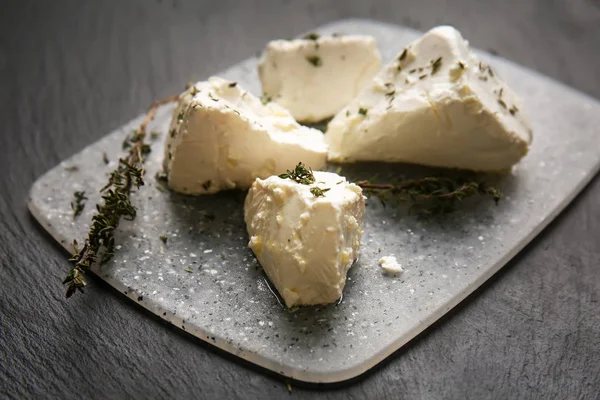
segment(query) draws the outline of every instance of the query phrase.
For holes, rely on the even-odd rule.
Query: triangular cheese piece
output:
[[[247,195],[244,210],[248,233],[250,238],[249,245],[272,282],[288,306],[325,304],[337,301],[342,295],[348,270],[358,257],[362,232],[365,203],[361,188],[335,173],[315,171],[312,182],[299,183],[291,178],[272,176],[264,180],[258,179],[254,182]]]
[[[329,159],[338,162],[368,161],[405,162],[444,167],[451,167],[483,171],[495,171],[507,169],[519,161],[527,152],[532,139],[531,129],[523,115],[521,99],[501,81],[492,69],[477,58],[457,30],[447,25],[432,29],[405,49],[375,77],[370,86],[351,103],[339,112],[329,124],[325,139],[329,145]]]
[[[257,177],[265,178],[279,171],[293,168],[300,160],[321,169],[325,164],[327,149],[322,132],[315,129],[299,125],[287,110],[274,103],[263,104],[260,100],[242,88],[237,83],[214,77],[206,81],[196,83],[181,95],[178,105],[175,109],[165,145],[164,168],[167,175],[169,187],[175,191],[187,194],[202,194],[213,193],[226,189],[247,189]]]
[[[258,71],[264,94],[270,96],[273,100],[287,109],[299,121],[306,123],[314,123],[330,118],[354,98],[365,88],[381,68],[381,57],[374,38],[370,36],[352,35],[320,36],[312,33],[303,39],[273,41],[268,44],[259,62]]]

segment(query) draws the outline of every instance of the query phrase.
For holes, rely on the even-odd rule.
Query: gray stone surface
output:
[[[600,178],[596,178],[555,221],[503,269],[439,321],[361,378],[335,385],[307,385],[292,381],[293,393],[288,397],[285,380],[219,350],[165,323],[121,295],[103,281],[92,277],[85,295],[66,300],[60,283],[68,267],[67,254],[32,218],[25,205],[32,183],[46,171],[140,113],[154,100],[176,92],[190,78],[202,79],[256,53],[272,37],[291,37],[333,20],[351,17],[373,18],[424,30],[441,23],[454,24],[480,49],[493,49],[501,55],[599,98],[600,84],[596,66],[600,64],[600,8],[596,0],[553,0],[492,1],[464,0],[379,0],[235,1],[135,0],[103,2],[4,0],[0,18],[0,180],[0,398],[86,398],[325,398],[330,399],[407,398],[481,399],[486,398],[596,398],[600,384],[600,316],[598,309],[600,286]]]
[[[360,261],[351,270],[343,301],[336,305],[288,311],[270,291],[265,276],[247,246],[248,239],[243,221],[243,191],[194,198],[170,193],[152,178],[162,167],[162,143],[157,142],[147,164],[148,183],[133,197],[139,211],[137,219],[120,227],[116,235],[120,247],[111,263],[93,270],[115,288],[155,314],[199,338],[268,369],[299,380],[314,382],[336,382],[356,377],[382,360],[439,318],[491,276],[540,232],[595,174],[600,166],[600,138],[595,130],[600,124],[600,103],[530,71],[496,58],[490,64],[509,85],[522,94],[536,136],[529,154],[509,175],[500,178],[498,185],[505,197],[497,207],[488,197],[470,201],[450,216],[425,219],[408,213],[405,205],[381,204],[376,197],[368,202]],[[91,206],[75,221],[70,206],[73,190],[85,190],[92,205],[100,201],[98,191],[116,162],[104,166],[101,154],[119,154],[122,140],[140,123],[139,118],[65,161],[35,183],[30,195],[32,212],[56,239],[68,249],[73,238],[83,238],[95,211]],[[385,63],[420,34],[409,29],[365,20],[348,20],[330,24],[316,32],[373,34],[379,45]],[[381,174],[389,180],[403,176],[410,178],[439,171],[402,165],[376,164],[344,165],[342,174],[353,180]],[[252,58],[217,75],[229,79],[260,96],[260,84],[256,74],[256,59]],[[395,254],[407,271],[397,278],[384,275],[377,264],[380,256]],[[149,128],[167,135],[172,107],[164,107]],[[162,233],[169,238],[165,246],[159,238]]]

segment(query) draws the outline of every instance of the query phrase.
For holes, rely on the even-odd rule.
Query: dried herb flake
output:
[[[313,194],[314,197],[325,197],[325,193],[331,189],[329,188],[322,188],[315,186],[310,189],[310,193]]]
[[[306,57],[307,61],[315,67],[319,67],[323,65],[322,59],[318,56],[314,55],[312,56],[308,56]]]
[[[73,211],[73,218],[74,218],[81,214],[85,207],[85,200],[89,199],[85,196],[85,191],[75,191],[73,194],[74,198],[74,202],[71,202],[71,207]]]

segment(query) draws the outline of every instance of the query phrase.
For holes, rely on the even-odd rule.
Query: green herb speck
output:
[[[319,39],[320,37],[320,35],[316,33],[312,32],[307,34],[302,38],[305,40],[311,40],[315,41]]]
[[[312,56],[308,56],[306,57],[307,61],[315,67],[319,67],[323,65],[322,60],[319,56],[314,55]]]
[[[442,65],[442,57],[440,57],[432,61],[432,71],[431,73],[432,75],[438,72]]]
[[[399,61],[403,61],[406,58],[408,49],[406,48],[405,48],[399,57]]]
[[[330,188],[323,188],[323,189],[316,186],[310,189],[311,195],[312,193],[314,197],[324,197],[326,192],[330,190]]]
[[[73,211],[73,218],[74,218],[81,214],[85,206],[85,200],[89,199],[85,196],[85,191],[75,191],[73,194],[74,198],[74,202],[71,202],[71,207]]]
[[[266,93],[264,93],[261,97],[261,101],[264,106],[272,101],[272,97]]]

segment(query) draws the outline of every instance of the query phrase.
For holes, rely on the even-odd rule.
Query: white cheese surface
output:
[[[347,272],[359,255],[365,203],[361,188],[334,173],[324,172],[314,172],[316,182],[311,185],[300,184],[292,180],[272,176],[264,180],[258,178],[250,189],[245,202],[245,220],[250,239],[249,244],[266,273],[288,306],[324,304],[334,302],[340,298],[345,285]],[[309,190],[315,186],[327,190],[322,197],[315,197]]]
[[[293,168],[299,160],[316,168],[321,168],[325,165],[327,148],[321,131],[299,125],[287,111],[275,103],[264,104],[258,99],[235,83],[214,77],[204,82],[198,82],[183,93],[173,115],[168,137],[165,144],[164,169],[167,174],[169,187],[175,191],[187,194],[199,194],[214,193],[220,190],[238,188],[247,189],[257,177],[265,178],[279,171]]]
[[[291,112],[298,121],[307,122],[317,122],[331,117],[352,100],[362,89],[366,87],[381,67],[381,58],[373,36],[345,35],[343,36],[322,36],[314,39],[280,40],[271,41],[267,46],[259,62],[258,70],[264,93]]]
[[[373,79],[368,88],[335,116],[328,126],[326,140],[330,146],[329,159],[341,162],[366,161],[407,162],[435,166],[491,171],[507,169],[519,161],[527,152],[532,139],[532,132],[523,113],[522,100],[500,80],[490,67],[484,64],[473,54],[468,45],[457,30],[447,25],[431,30],[404,50]]]
[[[384,256],[379,260],[379,264],[383,270],[387,273],[392,274],[399,274],[403,272],[404,272],[404,270],[401,265],[397,260],[395,256]]]

